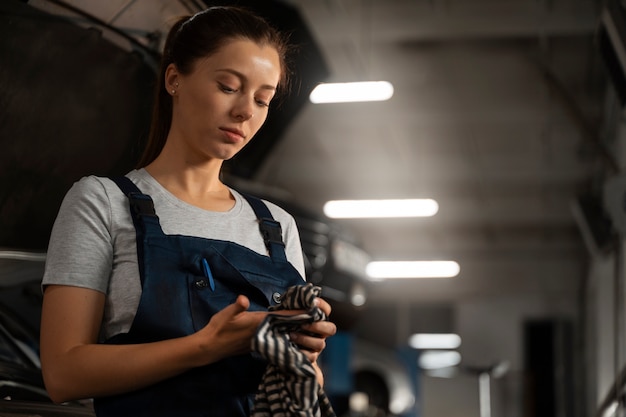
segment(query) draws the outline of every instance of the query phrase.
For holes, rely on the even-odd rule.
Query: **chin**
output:
[[[237,148],[236,150],[230,149],[223,150],[222,156],[223,157],[219,158],[225,161],[229,160],[235,157],[245,146],[245,144],[242,146]]]
[[[219,159],[223,161],[227,161],[230,160],[236,156],[239,151],[235,152],[227,152],[217,153],[215,156],[216,159]]]

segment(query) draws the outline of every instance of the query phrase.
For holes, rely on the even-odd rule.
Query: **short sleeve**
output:
[[[106,293],[112,266],[113,250],[110,230],[111,220],[111,207],[106,191],[100,181],[94,176],[83,178],[72,186],[64,198],[52,229],[47,253],[46,264],[42,285],[56,284],[83,287]]]

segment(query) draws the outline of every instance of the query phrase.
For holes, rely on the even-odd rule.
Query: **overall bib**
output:
[[[147,343],[189,335],[203,328],[214,314],[234,302],[241,293],[250,299],[250,311],[267,311],[268,307],[279,303],[281,294],[290,286],[303,284],[303,278],[286,259],[279,223],[275,221],[266,205],[259,199],[244,195],[259,219],[260,231],[271,256],[266,256],[232,242],[181,235],[166,235],[161,228],[151,197],[142,193],[127,177],[112,178],[129,199],[131,212],[137,235],[137,250],[142,290],[138,310],[128,333],[117,335],[105,342],[113,344]],[[97,416],[117,417],[160,416],[194,417],[207,416],[225,417],[249,416],[254,395],[267,365],[265,361],[250,354],[225,359],[210,365],[194,369],[143,389],[120,395],[94,399]]]

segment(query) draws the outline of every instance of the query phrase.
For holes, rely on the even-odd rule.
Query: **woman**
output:
[[[120,179],[85,177],[75,184],[65,198],[52,231],[43,283],[44,291],[41,338],[42,369],[47,389],[55,402],[94,397],[98,415],[249,416],[251,403],[265,365],[250,353],[251,340],[269,307],[287,287],[303,283],[304,265],[294,218],[275,205],[238,194],[219,180],[222,163],[235,155],[252,139],[267,117],[270,102],[286,82],[286,42],[261,19],[239,8],[215,7],[178,21],[169,33],[164,50],[149,142],[138,168]],[[337,331],[330,321],[318,321],[290,335],[314,364],[320,385],[324,380],[315,361],[325,345],[324,339]],[[328,315],[331,307],[320,298],[317,305]]]

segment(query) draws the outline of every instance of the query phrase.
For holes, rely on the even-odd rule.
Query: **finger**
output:
[[[290,334],[290,340],[303,349],[313,352],[321,352],[325,348],[326,344],[325,339],[319,337],[311,336],[297,332],[295,332]]]
[[[319,352],[315,352],[304,349],[300,350],[311,363],[315,363],[319,357]]]
[[[237,298],[235,303],[243,308],[243,311],[248,310],[250,303],[249,299],[245,296],[243,295],[239,295]]]
[[[292,316],[306,313],[306,311],[304,310],[276,310],[271,312],[274,315],[288,316]]]
[[[326,316],[330,315],[332,311],[332,309],[330,305],[327,301],[322,298],[317,297],[315,300],[315,304],[324,312]]]
[[[302,330],[306,331],[306,332],[315,334],[319,337],[325,338],[332,336],[336,333],[337,329],[336,325],[332,322],[328,321],[320,321],[318,322],[311,323],[302,326]]]
[[[225,307],[222,312],[225,316],[229,316],[233,318],[245,311],[249,308],[249,302],[248,298],[242,295],[239,295],[235,302]]]

